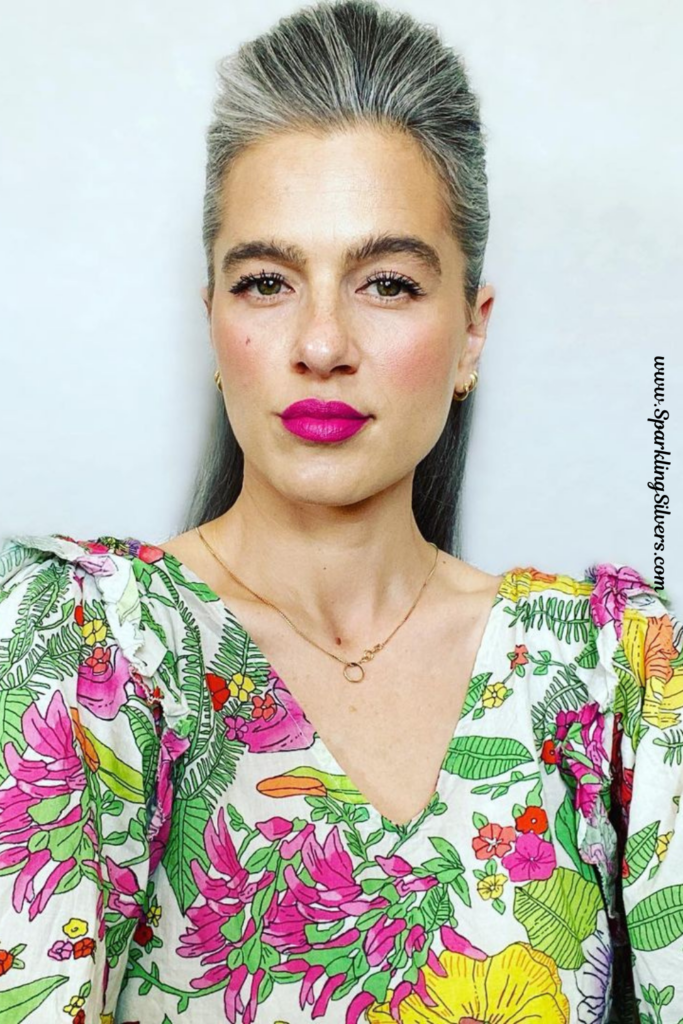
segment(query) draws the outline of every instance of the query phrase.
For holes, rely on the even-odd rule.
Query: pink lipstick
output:
[[[302,438],[328,443],[342,441],[358,432],[371,417],[343,402],[335,401],[327,402],[311,398],[296,402],[286,408],[281,415],[282,423],[288,431]]]

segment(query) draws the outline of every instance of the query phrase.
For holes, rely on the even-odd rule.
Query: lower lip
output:
[[[325,443],[329,443],[341,441],[357,433],[363,427],[370,417],[362,419],[354,418],[319,418],[302,416],[294,418],[282,419],[283,424],[287,430],[296,435],[303,438]]]

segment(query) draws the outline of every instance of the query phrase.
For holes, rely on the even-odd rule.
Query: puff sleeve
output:
[[[627,592],[618,629],[613,664],[617,680],[614,704],[614,725],[611,766],[614,822],[619,842],[618,889],[622,906],[624,938],[632,972],[634,992],[641,1024],[676,1024],[683,1019],[683,821],[679,815],[683,784],[683,629],[663,591],[654,591],[641,576]]]
[[[16,1024],[72,1019],[77,1024],[113,1020],[131,939],[145,908],[145,893],[150,870],[150,831],[160,746],[159,714],[152,695],[154,674],[164,655],[163,643],[142,625],[136,580],[126,559],[86,550],[78,542],[52,537],[4,539],[0,556],[0,1021]]]

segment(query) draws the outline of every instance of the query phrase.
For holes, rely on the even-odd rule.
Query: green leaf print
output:
[[[566,793],[564,799],[557,812],[555,819],[555,832],[558,840],[571,859],[580,874],[588,881],[595,881],[596,877],[594,869],[582,859],[577,847],[577,833],[576,814],[570,794]]]
[[[211,809],[201,795],[186,799],[176,798],[170,834],[163,861],[170,884],[175,894],[180,909],[184,914],[199,893],[191,868],[191,860],[197,860],[206,871],[209,867],[209,859],[204,843],[204,831],[211,815]]]
[[[533,881],[516,889],[514,896],[513,915],[526,929],[530,944],[553,958],[560,969],[577,970],[586,960],[580,944],[595,930],[598,910],[602,904],[599,885],[595,882],[589,882],[576,872],[559,866],[547,880]]]
[[[670,945],[683,936],[683,883],[659,890],[644,898],[629,911],[626,919],[630,942],[634,949],[649,951],[663,948]]]
[[[640,684],[634,675],[623,647],[619,646],[615,651],[613,657],[613,663],[618,679],[614,699],[614,713],[622,713],[623,728],[626,735],[632,738],[636,729],[642,706],[642,692]]]
[[[621,880],[624,887],[631,885],[643,872],[655,853],[658,832],[660,821],[651,823],[628,837],[625,848],[625,857],[629,871],[628,875]]]
[[[99,765],[96,772],[99,779],[115,794],[123,799],[136,803],[144,802],[143,780],[141,774],[119,758],[112,749],[100,740],[86,727],[82,727],[84,733],[95,749],[99,760]]]
[[[451,742],[444,766],[444,770],[459,777],[471,780],[478,780],[492,778],[533,760],[531,753],[521,742],[513,738],[481,736],[474,735],[454,738]]]
[[[461,710],[461,718],[466,717],[473,709],[479,701],[487,684],[493,674],[489,671],[478,675],[472,678],[465,701]]]
[[[20,1024],[30,1016],[48,997],[53,991],[62,985],[68,980],[67,975],[37,979],[28,983],[20,985],[0,993],[0,1019],[3,1024]]]
[[[546,691],[543,700],[532,706],[532,725],[536,744],[539,749],[546,738],[553,735],[559,711],[578,710],[589,702],[589,693],[586,684],[577,674],[573,663],[560,667]]]
[[[24,687],[0,691],[0,734],[5,742],[11,741],[19,754],[23,754],[26,748],[26,742],[23,735],[21,720],[24,713],[35,699],[28,689]],[[8,774],[1,746],[0,747],[0,782],[5,780]]]

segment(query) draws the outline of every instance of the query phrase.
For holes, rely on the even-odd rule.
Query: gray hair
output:
[[[465,300],[471,313],[480,284],[489,226],[489,211],[484,141],[477,96],[471,91],[462,58],[442,42],[435,26],[419,23],[410,15],[384,7],[374,0],[322,0],[279,20],[271,30],[246,43],[217,63],[219,90],[213,108],[214,118],[207,131],[207,158],[203,221],[203,242],[206,253],[209,296],[214,297],[213,247],[222,223],[222,186],[232,162],[243,149],[270,135],[301,130],[321,135],[360,124],[408,132],[419,144],[440,179],[448,220],[465,258]]]

